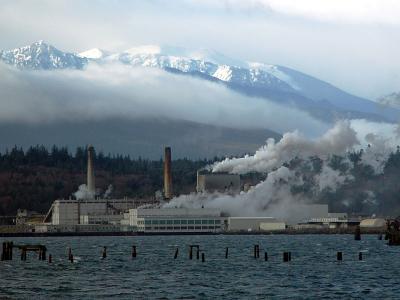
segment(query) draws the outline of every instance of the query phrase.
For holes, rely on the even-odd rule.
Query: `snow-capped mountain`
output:
[[[22,69],[42,69],[46,70],[55,69],[62,69],[69,68],[82,69],[87,63],[87,58],[76,56],[75,54],[63,52],[48,44],[42,41],[39,41],[27,46],[7,51],[0,51],[0,59],[6,63]]]
[[[249,86],[271,87],[276,89],[289,91],[293,88],[284,81],[266,71],[259,68],[251,68],[247,63],[232,59],[213,51],[189,51],[182,48],[173,47],[145,46],[141,46],[126,50],[120,53],[111,53],[96,48],[80,53],[79,56],[99,63],[118,62],[128,65],[146,67],[152,67],[178,71],[184,73],[200,73],[221,81],[234,83]],[[224,64],[229,61],[232,65]]]
[[[112,53],[105,50],[97,48],[93,48],[93,49],[88,50],[78,54],[79,57],[89,59],[95,60],[104,58],[110,55]]]
[[[21,69],[38,69],[49,70],[70,68],[75,69],[83,69],[87,64],[96,63],[104,64],[113,63],[120,63],[134,67],[148,67],[159,68],[171,72],[198,77],[205,80],[217,81],[236,91],[247,95],[259,97],[282,103],[290,103],[322,120],[330,121],[339,117],[354,118],[365,118],[373,120],[397,121],[399,114],[398,110],[390,107],[382,108],[375,102],[352,95],[316,78],[286,67],[255,62],[248,62],[230,58],[215,51],[203,50],[194,51],[179,47],[143,46],[131,48],[121,52],[115,53],[96,48],[76,54],[63,52],[41,41],[28,46],[6,51],[0,51],[0,61],[13,65]]]

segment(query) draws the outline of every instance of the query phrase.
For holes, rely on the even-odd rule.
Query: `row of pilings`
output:
[[[27,251],[34,251],[38,253],[38,259],[43,261],[47,260],[46,255],[47,250],[45,246],[41,245],[14,245],[13,242],[3,242],[3,250],[1,256],[1,260],[12,260],[12,248],[19,248],[21,251],[21,261],[27,261]],[[194,244],[196,245],[189,245],[189,251],[188,256],[189,260],[197,259],[205,263],[205,251],[200,248],[200,245]],[[282,262],[290,262],[292,259],[292,252],[282,252]],[[260,259],[260,245],[255,244],[253,248],[253,255],[254,259]],[[74,256],[72,252],[72,248],[68,247],[67,256],[68,260],[72,263],[74,262]],[[131,254],[131,258],[134,259],[138,256],[137,250],[137,246],[133,244]],[[343,261],[343,252],[336,252],[336,261]],[[103,260],[107,258],[107,247],[104,245],[101,256]],[[173,258],[177,260],[179,253],[179,247],[176,247]],[[229,247],[225,247],[225,259],[229,259]],[[267,261],[269,260],[269,256],[267,251],[264,251],[264,260]],[[358,256],[358,260],[363,260],[363,253],[359,251]],[[48,256],[48,262],[52,264],[52,256],[50,253]]]

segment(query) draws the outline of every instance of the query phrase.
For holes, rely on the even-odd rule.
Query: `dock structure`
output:
[[[38,259],[41,260],[46,260],[46,254],[47,250],[46,246],[37,244],[35,245],[27,244],[23,245],[19,245],[15,244],[12,242],[3,242],[2,249],[1,260],[12,260],[13,256],[13,248],[18,248],[21,252],[21,256],[20,256],[22,261],[26,261],[27,256],[27,252],[29,252],[29,251],[38,253]]]

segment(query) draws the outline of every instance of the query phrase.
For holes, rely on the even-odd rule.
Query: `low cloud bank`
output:
[[[148,117],[161,117],[236,128],[267,128],[281,133],[296,128],[310,135],[318,135],[327,125],[312,118],[306,113],[265,100],[241,95],[219,84],[185,76],[168,73],[162,70],[147,68],[132,68],[122,65],[101,66],[93,65],[84,71],[22,71],[0,64],[0,122],[45,122],[93,120],[119,117],[128,119]]]

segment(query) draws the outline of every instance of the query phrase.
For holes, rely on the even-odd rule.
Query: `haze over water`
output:
[[[53,264],[37,260],[37,255],[30,253],[26,262],[20,261],[19,254],[15,249],[13,261],[0,261],[0,297],[9,297],[13,299],[28,299],[34,297],[38,299],[103,299],[107,298],[130,299],[264,299],[284,298],[302,299],[319,298],[338,299],[361,298],[397,298],[400,291],[398,284],[400,264],[398,259],[400,248],[387,246],[385,240],[378,240],[376,235],[363,235],[361,241],[354,241],[353,235],[274,235],[234,236],[219,235],[215,236],[154,236],[132,237],[91,237],[13,238],[14,243],[23,244],[44,244],[53,258]],[[192,261],[188,259],[188,248],[189,244],[199,244],[205,255],[206,261],[196,260],[196,255]],[[292,261],[288,263],[281,262],[283,251],[292,251]],[[253,259],[253,244],[260,244],[260,259]],[[76,260],[72,265],[67,259],[67,247],[71,247]],[[132,261],[131,254],[131,245],[137,245],[138,257]],[[103,245],[108,247],[107,258],[102,261],[101,254]],[[343,251],[343,262],[336,262],[336,251]],[[180,247],[177,260],[173,259],[176,247]],[[229,258],[225,260],[225,247],[229,247]],[[269,260],[264,262],[264,251],[268,252]],[[363,252],[363,261],[358,260],[359,251]]]

